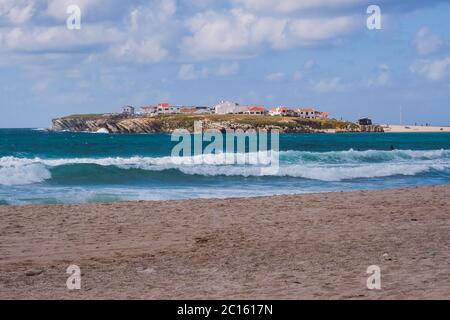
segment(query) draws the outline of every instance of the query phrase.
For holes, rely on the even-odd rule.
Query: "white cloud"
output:
[[[23,24],[29,21],[34,15],[36,10],[35,6],[35,2],[31,0],[0,0],[0,23],[3,17],[5,19],[10,23],[16,25]]]
[[[347,11],[347,12],[364,10],[370,5],[375,4],[380,6],[384,11],[402,10],[403,12],[413,10],[419,7],[428,6],[432,6],[441,2],[446,2],[449,0],[430,0],[424,1],[402,0],[376,0],[378,1],[370,0],[231,0],[236,5],[242,7],[249,11],[262,14],[265,13],[288,14],[290,15],[299,14],[307,12],[318,13],[340,12]]]
[[[334,78],[311,82],[311,87],[313,91],[319,93],[340,92],[346,91],[349,87],[349,85],[343,83],[341,78],[337,77]]]
[[[425,55],[430,54],[438,50],[443,44],[443,40],[437,35],[433,33],[430,29],[426,27],[422,27],[417,32],[415,37],[414,44],[418,53],[421,55]]]
[[[116,41],[122,35],[116,29],[108,28],[102,25],[87,25],[81,30],[74,31],[68,30],[65,26],[55,27],[41,27],[27,28],[17,27],[7,30],[3,35],[3,43],[7,50],[25,52],[45,52],[70,50],[74,50],[91,46],[95,46]]]
[[[206,68],[198,69],[197,70],[193,64],[182,64],[180,68],[178,75],[179,80],[194,80],[202,78],[207,77],[210,71]]]
[[[340,8],[345,7],[352,5],[368,3],[366,0],[281,0],[234,0],[233,2],[241,5],[247,9],[252,11],[261,12],[269,12],[286,13],[290,13],[301,10],[312,9]]]
[[[41,9],[41,14],[61,21],[49,25],[31,24],[24,24],[13,26],[7,26],[1,29],[1,51],[9,52],[10,57],[22,52],[34,53],[36,57],[50,53],[64,53],[69,56],[75,52],[88,52],[92,55],[99,56],[101,61],[109,60],[130,63],[152,63],[161,61],[169,57],[172,43],[177,31],[176,8],[176,0],[154,0],[146,6],[135,7],[128,11],[126,18],[113,24],[104,21],[98,23],[84,22],[84,11],[92,12],[116,1],[96,0],[49,0],[45,10]],[[68,30],[64,21],[67,17],[66,10],[68,4],[78,4],[82,9],[82,17],[81,30]],[[10,0],[0,0],[0,11],[11,14],[13,7],[4,5]],[[26,15],[22,13],[16,17],[16,21],[24,20]],[[36,2],[31,3],[31,9]],[[30,8],[27,12],[32,12]]]
[[[68,18],[67,9],[70,5],[77,5],[81,10],[81,15],[83,20],[88,15],[92,16],[107,8],[112,5],[111,0],[52,0],[48,0],[46,7],[45,15],[59,21],[64,21]]]
[[[437,81],[442,80],[450,74],[450,57],[442,59],[430,60],[422,60],[416,62],[410,66],[410,72],[414,73],[424,77],[432,81]]]
[[[186,26],[191,34],[183,38],[181,50],[193,58],[202,59],[252,55],[257,53],[267,46],[273,49],[286,49],[294,47],[319,44],[329,41],[333,42],[339,37],[345,35],[354,30],[357,18],[349,16],[343,16],[327,18],[291,18],[279,16],[259,16],[240,9],[233,9],[228,11],[221,12],[209,11],[199,14],[187,19]]]
[[[211,0],[195,0],[193,6],[188,6],[189,1],[164,0],[138,1],[106,0],[0,0],[1,47],[0,54],[10,56],[4,60],[11,60],[14,55],[24,51],[37,55],[52,53],[63,53],[69,56],[75,54],[95,55],[101,61],[142,64],[159,62],[171,59],[188,63],[199,60],[219,58],[233,59],[254,57],[268,50],[283,50],[298,47],[339,43],[342,38],[355,31],[362,30],[360,18],[365,16],[364,10],[358,15],[353,15],[353,11],[347,9],[368,2],[368,0],[233,0],[226,6]],[[68,5],[80,5],[82,12],[82,30],[71,31],[65,30],[66,10]],[[240,68],[235,62],[221,65],[214,73],[218,75],[236,74]],[[427,39],[428,43],[419,36],[417,43],[422,53],[439,46],[439,40]],[[298,72],[302,72],[314,66],[315,62],[311,60]],[[319,9],[312,14],[301,10]],[[292,79],[298,79],[300,74],[293,74]],[[334,10],[322,12],[326,8]],[[388,0],[381,0],[383,4]]]
[[[220,64],[220,65],[217,71],[217,75],[220,76],[227,76],[234,75],[238,73],[240,68],[240,64],[238,62],[234,61],[234,62]]]
[[[149,6],[142,6],[135,8],[129,13],[127,23],[127,33],[125,38],[115,46],[112,47],[110,51],[116,59],[128,62],[141,63],[152,63],[162,61],[170,55],[169,48],[176,33],[177,23],[175,16],[177,9],[175,0],[160,0],[152,2]]]

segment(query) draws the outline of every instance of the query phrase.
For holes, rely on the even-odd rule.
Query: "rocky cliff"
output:
[[[329,130],[335,130],[341,132],[356,132],[361,131],[360,127],[353,123],[327,119],[321,120],[309,120],[297,118],[272,117],[268,116],[232,115],[196,115],[188,116],[184,115],[150,116],[97,115],[77,115],[54,119],[53,122],[53,130],[58,131],[90,132],[107,131],[111,133],[170,133],[177,129],[188,129],[191,133],[194,129],[194,121],[202,121],[204,130],[211,129],[217,129],[223,131],[230,129],[240,129],[244,130],[253,129],[265,129],[269,131],[275,129],[279,130],[282,133],[306,133],[321,132]]]

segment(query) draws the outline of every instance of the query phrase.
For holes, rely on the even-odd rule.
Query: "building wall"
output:
[[[222,102],[217,105],[214,107],[216,115],[217,114],[234,114],[245,113],[250,108],[246,106],[239,106],[238,104],[226,101],[227,102]]]

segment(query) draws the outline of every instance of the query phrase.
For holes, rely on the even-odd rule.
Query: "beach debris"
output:
[[[25,273],[25,275],[29,277],[41,275],[43,272],[44,274],[44,270],[36,269],[32,270],[30,270]]]
[[[137,270],[138,273],[143,273],[147,274],[154,273],[155,271],[155,269],[153,268],[146,268],[144,269],[143,267],[139,267]]]
[[[385,260],[390,261],[392,261],[392,259],[389,255],[388,253],[384,253],[382,256]]]
[[[196,236],[195,241],[198,244],[202,244],[206,243],[211,240],[209,237],[197,237]]]

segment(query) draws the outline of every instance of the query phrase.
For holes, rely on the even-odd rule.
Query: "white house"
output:
[[[312,108],[301,108],[297,110],[297,111],[300,117],[307,119],[315,119],[316,117],[316,111]]]
[[[252,106],[244,113],[251,115],[266,115],[268,112],[268,110],[262,106]]]
[[[151,114],[155,114],[157,111],[157,107],[155,106],[144,106],[142,107],[141,108],[141,109],[140,113],[146,115]]]
[[[221,101],[219,104],[214,107],[215,113],[218,114],[243,114],[249,110],[249,106],[239,106],[239,104],[227,101]]]
[[[122,114],[133,115],[135,114],[135,108],[131,106],[124,106],[122,109]]]
[[[157,105],[157,114],[175,114],[180,113],[180,111],[181,107],[176,106],[172,106],[168,103],[162,103]]]
[[[297,112],[300,117],[307,119],[317,119],[328,118],[329,114],[328,112],[324,112],[318,111],[312,108],[301,108],[297,110]]]
[[[269,111],[269,115],[276,116],[294,116],[294,111],[291,109],[287,107],[274,107]]]

